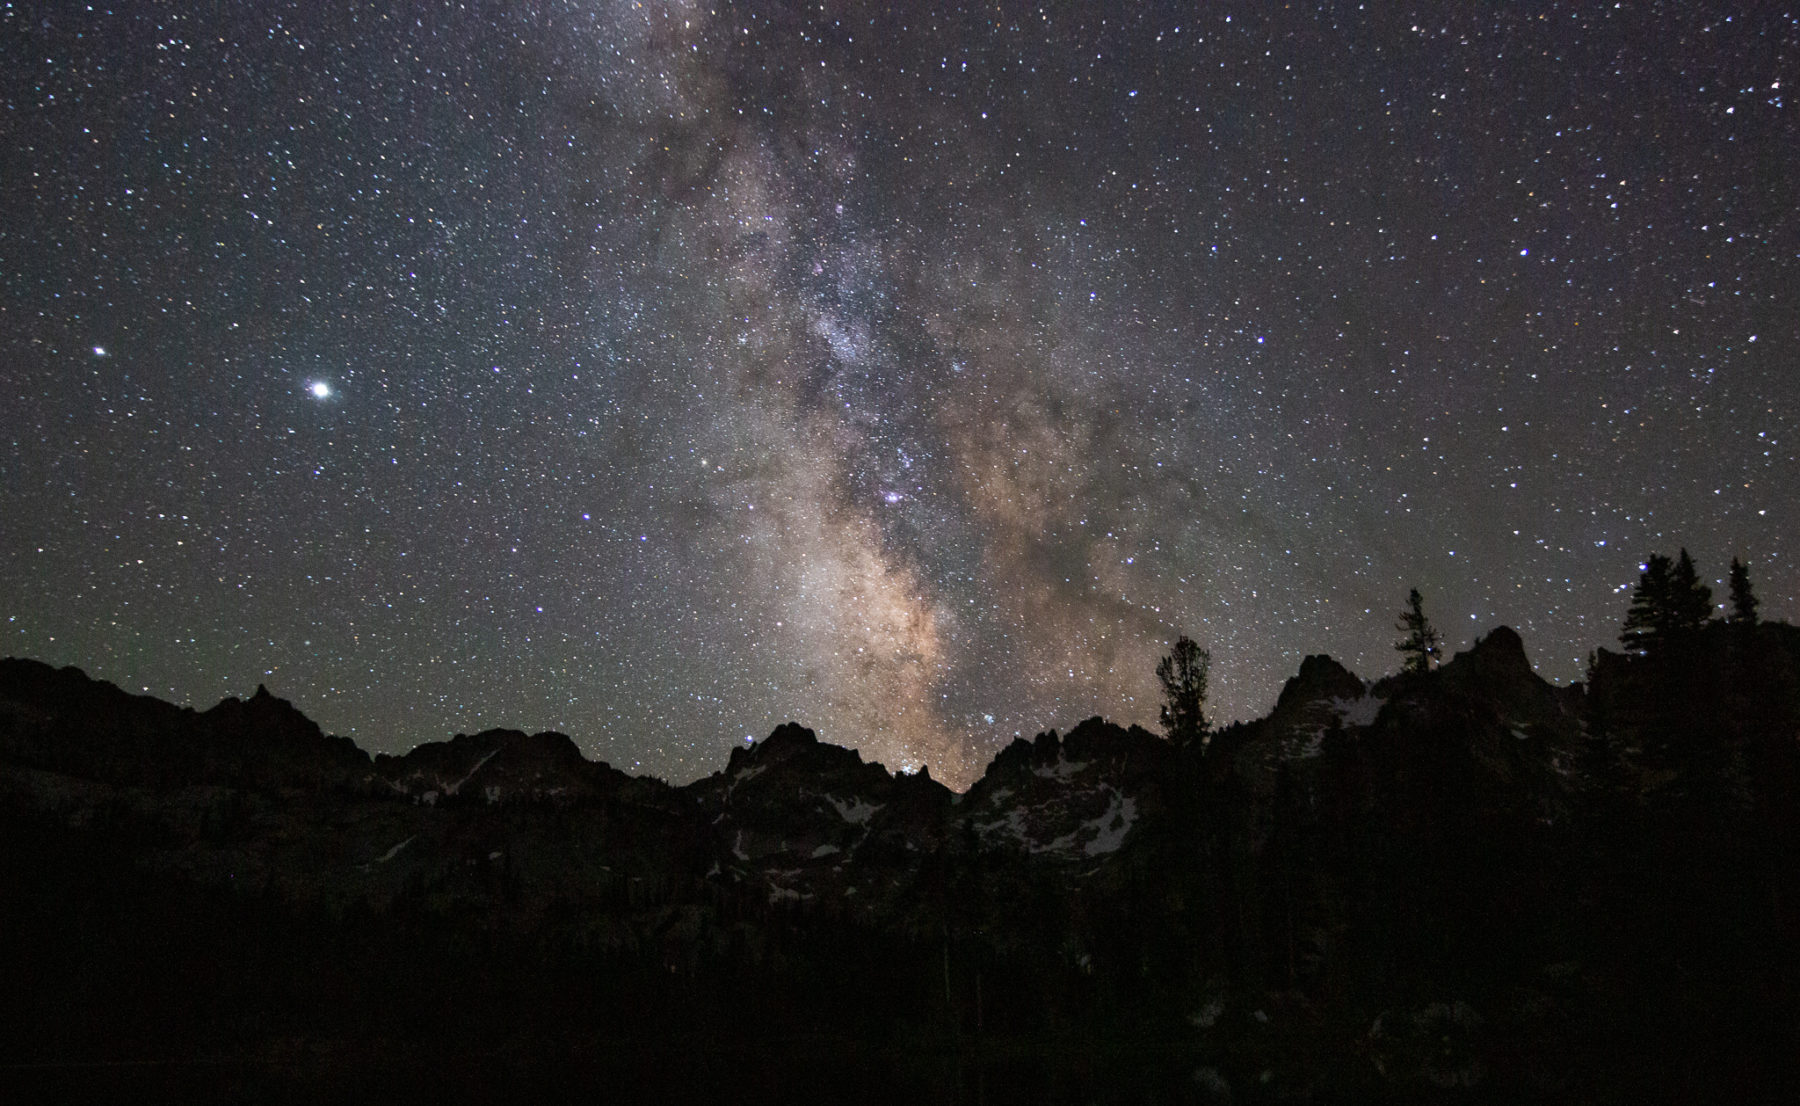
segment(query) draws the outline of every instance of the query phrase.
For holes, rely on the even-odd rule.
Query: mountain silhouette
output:
[[[372,757],[263,689],[197,713],[31,660],[0,660],[0,830],[5,832],[0,1075],[26,1092],[284,1098],[356,1087],[390,1097],[483,1098],[521,1089],[544,1097],[629,1088],[647,1095],[777,1101],[820,1096],[902,1101],[1641,1101],[1680,1097],[1781,1100],[1793,1091],[1800,1037],[1800,633],[1782,623],[1711,627],[1658,657],[1597,653],[1589,684],[1558,688],[1535,676],[1519,635],[1501,626],[1438,668],[1366,681],[1326,656],[1307,656],[1266,717],[1181,745],[1097,718],[1008,745],[966,793],[871,763],[792,722],[732,753],[718,772],[679,787],[589,761],[564,734],[493,730]]]

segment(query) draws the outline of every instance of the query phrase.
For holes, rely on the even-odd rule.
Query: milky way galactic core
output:
[[[595,758],[680,781],[719,769],[728,748],[792,718],[885,764],[966,785],[1011,738],[1097,714],[1155,727],[1155,660],[1184,632],[1212,650],[1211,718],[1261,715],[1305,653],[1328,652],[1371,678],[1397,668],[1393,623],[1412,586],[1454,650],[1499,623],[1517,627],[1545,677],[1579,679],[1589,650],[1613,643],[1642,558],[1686,545],[1710,580],[1743,556],[1771,618],[1793,611],[1799,249],[1799,12],[1758,5],[1216,5],[539,2],[227,5],[205,17],[162,3],[0,6],[8,153],[0,234],[5,383],[0,589],[7,650],[201,706],[265,683],[332,730],[384,751],[491,726],[564,730]]]

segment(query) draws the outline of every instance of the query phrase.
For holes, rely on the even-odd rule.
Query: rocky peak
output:
[[[473,735],[458,734],[449,741],[423,744],[401,756],[379,755],[375,761],[377,775],[396,790],[426,802],[463,797],[498,802],[521,798],[574,798],[596,794],[626,778],[605,764],[587,760],[569,737],[554,730],[531,734],[516,730],[490,729]]]
[[[35,660],[10,658],[0,661],[0,755],[10,762],[78,777],[119,783],[152,784],[181,780],[196,773],[196,751],[185,738],[195,712],[150,697],[129,694],[109,682],[94,680],[76,667],[56,668]]]
[[[760,742],[732,748],[725,771],[726,776],[735,776],[754,767],[764,770],[791,759],[811,757],[823,749],[842,753],[851,751],[819,742],[813,730],[791,721],[779,726]],[[860,754],[854,754],[860,764]],[[828,760],[833,755],[826,752]]]
[[[1263,754],[1284,761],[1308,761],[1320,755],[1326,734],[1335,729],[1365,728],[1375,721],[1384,700],[1355,675],[1328,655],[1309,655],[1303,661],[1297,674],[1286,682],[1262,730],[1273,739],[1256,744]]]
[[[777,727],[760,745],[763,756],[792,755],[796,752],[816,747],[820,744],[814,731],[795,722],[790,721]]]
[[[895,869],[905,870],[917,857],[940,847],[952,793],[925,773],[895,777],[879,764],[865,762],[857,751],[819,741],[812,730],[788,722],[754,745],[734,747],[725,770],[683,789],[698,803],[713,840],[716,879],[769,896],[771,902],[828,897],[850,901],[867,910],[903,891]]]
[[[1362,680],[1328,655],[1318,654],[1305,656],[1297,674],[1288,680],[1279,694],[1275,708],[1277,712],[1296,704],[1335,699],[1358,699],[1364,694],[1365,686]]]
[[[1136,767],[1152,762],[1159,763],[1168,756],[1170,746],[1166,740],[1136,725],[1122,728],[1097,715],[1079,723],[1062,741],[1063,756],[1073,759]]]
[[[703,802],[741,802],[748,796],[773,790],[880,796],[884,802],[897,791],[949,794],[948,790],[931,779],[928,772],[897,778],[879,764],[864,761],[859,751],[819,741],[814,731],[791,722],[778,727],[767,738],[752,745],[733,748],[724,771],[692,785],[700,794]]]
[[[296,742],[319,741],[324,737],[319,726],[287,700],[275,696],[260,682],[255,693],[248,701],[230,696],[199,716],[219,738],[242,740],[270,740]]]
[[[1531,675],[1531,668],[1521,636],[1512,628],[1502,625],[1476,640],[1467,652],[1456,654],[1446,669],[1460,665],[1479,673],[1482,678],[1509,682]]]
[[[1139,727],[1123,728],[1097,717],[1078,724],[1065,739],[1048,730],[1029,742],[1018,738],[998,755],[958,808],[959,819],[982,846],[1086,864],[1102,860],[1121,848],[1143,811],[1160,806],[1161,780],[1176,754],[1169,743]]]
[[[1531,665],[1519,635],[1509,627],[1501,626],[1480,638],[1465,652],[1456,654],[1437,674],[1445,689],[1458,696],[1479,703],[1483,709],[1516,724],[1538,723],[1572,727],[1581,707],[1536,674]]]

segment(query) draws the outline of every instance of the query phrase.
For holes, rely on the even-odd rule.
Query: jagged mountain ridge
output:
[[[1391,1090],[1500,1079],[1499,1099],[1603,1101],[1573,1060],[1610,1047],[1619,1059],[1593,1078],[1688,1081],[1738,1050],[1775,1079],[1754,1014],[1791,1033],[1800,886],[1782,858],[1800,853],[1800,632],[1775,624],[1711,630],[1665,658],[1598,656],[1595,687],[1556,688],[1533,674],[1519,635],[1500,627],[1433,672],[1364,680],[1325,656],[1306,657],[1268,715],[1185,746],[1098,719],[1010,744],[961,796],[924,774],[897,775],[792,723],[731,754],[719,772],[679,787],[587,760],[565,735],[492,730],[372,758],[265,691],[193,712],[32,661],[0,661],[0,804],[13,897],[0,902],[21,984],[0,1008],[0,1062],[56,1060],[86,1032],[107,1064],[118,1058],[103,1008],[211,996],[177,1025],[225,1050],[270,1047],[242,1035],[276,1022],[330,1038],[339,1004],[353,999],[378,1032],[413,1039],[390,995],[453,984],[538,1063],[611,1039],[700,1046],[747,1017],[856,1048],[894,1036],[953,1051],[990,1036],[1029,1052],[1076,1031],[1205,1051],[1246,1098],[1379,1097]],[[1706,1068],[1658,1068],[1672,1041],[1729,1027],[1751,1045],[1712,1042]],[[216,965],[241,962],[272,978],[266,994]],[[59,997],[72,978],[105,1001],[70,1004]],[[155,1039],[162,1013],[118,1023]],[[586,979],[577,1017],[561,980]],[[117,917],[67,928],[67,917]]]
[[[498,729],[422,744],[403,754],[367,754],[346,738],[328,736],[289,701],[275,697],[261,684],[249,699],[228,698],[203,713],[130,693],[73,668],[56,669],[35,660],[0,659],[1,754],[10,762],[116,782],[149,785],[180,782],[243,783],[272,786],[357,786],[377,782],[424,803],[476,793],[490,800],[532,798],[602,795],[634,777],[586,757],[565,734]],[[1309,656],[1284,687],[1271,714],[1251,726],[1273,725],[1282,731],[1281,749],[1265,751],[1282,760],[1316,757],[1325,731],[1333,725],[1362,730],[1372,726],[1394,680],[1363,682],[1327,656]],[[1557,689],[1532,673],[1517,635],[1504,626],[1444,666],[1440,678],[1459,681],[1469,669],[1480,669],[1470,682],[1493,684],[1503,676],[1509,690],[1486,692],[1490,703],[1515,702],[1538,714],[1570,689]],[[1059,742],[1053,731],[1032,742],[1019,738],[999,754],[969,793],[991,803],[998,773],[1015,781],[1027,748],[1035,759],[1059,758],[1058,777],[1075,775],[1092,746],[1080,728],[1069,737],[1082,751]],[[732,749],[725,769],[686,787],[709,791],[787,760],[788,748],[819,744],[809,730],[790,722],[756,745]],[[1133,754],[1105,750],[1114,761],[1155,756],[1157,738],[1138,728],[1108,730],[1128,733]],[[863,767],[894,778],[876,764]]]
[[[1045,872],[1062,884],[1132,864],[1129,847],[1143,824],[1168,821],[1171,799],[1199,772],[1228,773],[1267,820],[1280,775],[1290,775],[1311,793],[1326,740],[1359,741],[1377,758],[1394,739],[1389,732],[1492,712],[1466,727],[1470,756],[1500,782],[1531,776],[1536,807],[1550,815],[1566,809],[1555,770],[1572,735],[1566,696],[1531,673],[1518,636],[1503,627],[1453,659],[1424,684],[1361,680],[1325,656],[1307,657],[1266,718],[1220,732],[1210,759],[1141,730],[1090,718],[1061,737],[1054,730],[1004,748],[966,794],[956,795],[924,773],[899,776],[790,722],[753,745],[733,749],[723,770],[680,787],[589,761],[566,735],[495,729],[371,757],[343,738],[328,737],[296,708],[266,690],[196,713],[33,661],[0,661],[0,754],[13,800],[80,818],[83,803],[125,802],[188,842],[155,861],[197,879],[241,869],[305,897],[390,904],[421,879],[468,883],[455,894],[486,903],[492,890],[460,869],[499,867],[540,901],[581,894],[583,876],[636,872],[626,879],[729,883],[772,904],[820,902],[869,917],[904,917],[928,858],[990,853]],[[562,820],[603,819],[613,827],[583,845],[494,830],[478,811],[521,803],[566,807]],[[225,796],[238,812],[261,812],[212,846]],[[431,817],[439,807],[460,811],[453,821]]]

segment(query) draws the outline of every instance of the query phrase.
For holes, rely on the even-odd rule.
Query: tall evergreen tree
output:
[[[1727,620],[1734,625],[1754,626],[1758,620],[1756,611],[1759,604],[1753,593],[1747,566],[1735,556],[1730,564],[1729,587],[1731,610]]]
[[[1714,614],[1711,588],[1700,583],[1695,566],[1687,550],[1682,547],[1671,574],[1670,619],[1672,631],[1677,634],[1691,633],[1704,627]]]
[[[1160,711],[1160,721],[1170,741],[1180,746],[1205,739],[1208,728],[1203,711],[1211,654],[1183,634],[1175,643],[1171,653],[1161,659],[1155,671],[1163,691],[1164,703]]]
[[[1421,592],[1414,587],[1410,592],[1407,607],[1394,627],[1405,636],[1394,644],[1403,657],[1402,672],[1426,672],[1436,664],[1441,652],[1441,636],[1423,612]]]
[[[1630,604],[1620,636],[1621,643],[1630,653],[1647,654],[1665,638],[1669,627],[1667,614],[1671,589],[1672,560],[1665,555],[1653,553],[1644,564],[1639,581],[1633,591]]]
[[[1663,554],[1653,554],[1648,558],[1635,588],[1619,640],[1629,651],[1640,654],[1653,654],[1673,640],[1702,629],[1713,614],[1712,589],[1700,583],[1696,568],[1684,547],[1675,561]]]

